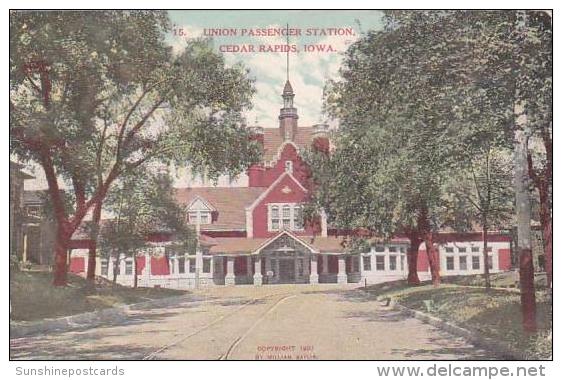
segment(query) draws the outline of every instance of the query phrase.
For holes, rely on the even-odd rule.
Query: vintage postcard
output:
[[[552,10],[94,10],[11,10],[9,14],[10,274],[10,361],[111,360],[378,360],[430,361],[451,360],[552,360],[553,11]],[[489,372],[473,375],[470,367],[420,367],[408,376],[544,376],[541,363],[533,367],[483,367]],[[53,367],[21,367],[19,375],[65,375]]]

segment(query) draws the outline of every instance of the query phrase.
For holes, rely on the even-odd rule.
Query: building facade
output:
[[[139,286],[181,288],[246,284],[261,285],[289,283],[305,284],[326,283],[374,283],[406,278],[408,271],[406,256],[409,241],[399,237],[383,242],[371,240],[369,249],[361,253],[348,250],[348,237],[340,235],[328,225],[326,215],[320,216],[312,224],[303,222],[303,207],[307,201],[310,189],[310,171],[303,159],[303,152],[311,148],[328,154],[331,148],[330,131],[326,124],[303,127],[298,125],[298,113],[293,103],[295,94],[288,79],[282,92],[283,106],[279,112],[279,128],[252,127],[252,136],[263,148],[263,162],[248,168],[248,187],[213,187],[181,188],[176,190],[176,199],[185,209],[188,220],[198,230],[199,242],[197,251],[193,253],[174,251],[171,236],[165,233],[155,234],[150,238],[151,247],[138,257],[124,258],[116,265],[98,257],[97,274],[110,279],[115,275],[120,284],[132,285],[136,275]],[[479,234],[456,235],[450,242],[440,246],[440,267],[443,275],[484,273],[482,243]],[[492,234],[490,243],[491,271],[496,272],[510,269],[510,237]],[[86,273],[88,242],[75,241],[69,269],[76,273]],[[421,279],[427,279],[430,275],[423,245],[420,249],[418,269]]]

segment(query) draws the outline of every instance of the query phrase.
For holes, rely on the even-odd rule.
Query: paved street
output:
[[[78,331],[45,335],[11,340],[11,358],[16,359],[157,359],[413,359],[496,359],[492,354],[476,348],[462,339],[451,336],[415,319],[404,316],[376,302],[373,297],[351,287],[328,285],[282,285],[258,287],[248,286],[217,288],[196,292],[196,296],[205,300],[183,301],[174,307],[134,310],[126,322]]]

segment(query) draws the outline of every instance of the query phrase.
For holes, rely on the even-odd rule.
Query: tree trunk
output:
[[[485,216],[483,219],[483,231],[482,235],[483,239],[483,250],[484,266],[484,270],[485,286],[488,291],[491,288],[490,275],[489,261],[488,248],[488,230],[486,218]]]
[[[419,285],[420,282],[417,271],[417,265],[418,253],[419,247],[422,241],[417,235],[409,236],[410,244],[407,253],[408,270],[408,274],[407,281],[409,285]]]
[[[91,241],[89,249],[88,258],[87,281],[94,284],[95,278],[96,261],[97,241],[99,233],[102,205],[102,203],[100,199],[95,205],[93,212],[91,228]]]
[[[547,284],[548,288],[552,288],[552,243],[553,245],[552,238],[552,222],[549,216],[547,224],[543,228],[543,235],[545,255],[545,267],[547,280]]]
[[[514,184],[516,199],[517,233],[518,237],[518,246],[520,269],[520,283],[523,326],[527,333],[531,333],[535,332],[537,328],[536,319],[536,304],[534,282],[534,275],[531,242],[531,210],[529,188],[529,177],[527,157],[528,156],[527,147],[528,142],[527,119],[525,112],[525,105],[521,101],[517,101],[514,110],[516,125],[515,124],[514,175]]]
[[[543,243],[545,259],[545,268],[547,279],[547,286],[550,287],[552,283],[552,228],[551,211],[549,193],[548,187],[549,183],[547,178],[541,178],[539,189],[540,209],[540,215],[543,239]]]
[[[432,279],[432,283],[435,287],[439,286],[441,282],[439,269],[438,266],[438,262],[437,253],[434,246],[433,239],[433,234],[434,233],[430,232],[425,235],[424,240],[426,247],[426,252],[430,269]]]
[[[113,262],[113,285],[115,285],[117,281],[117,277],[118,273],[117,271],[119,267],[120,263],[119,256],[119,254],[116,259]]]
[[[55,256],[54,275],[53,286],[67,286],[67,256],[69,244],[69,237],[62,232],[58,232],[56,237],[55,246]]]

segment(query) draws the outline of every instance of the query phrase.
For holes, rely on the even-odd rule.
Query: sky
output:
[[[213,46],[218,51],[221,46],[232,45],[254,45],[257,50],[260,45],[282,45],[286,43],[285,37],[249,36],[249,30],[259,28],[285,28],[288,22],[289,28],[300,29],[303,35],[309,29],[313,29],[312,33],[320,33],[320,29],[341,28],[352,28],[353,36],[347,32],[342,35],[290,36],[289,45],[296,44],[300,51],[296,53],[290,53],[290,79],[295,95],[295,103],[299,116],[299,125],[308,126],[323,121],[322,108],[322,90],[327,79],[337,78],[342,56],[347,46],[360,37],[361,33],[382,27],[381,12],[377,11],[170,11],[170,17],[175,27],[176,35],[169,36],[170,42],[178,51],[188,38],[202,37],[205,29],[237,29],[237,36],[213,36]],[[286,52],[260,52],[250,53],[224,52],[226,63],[230,65],[240,61],[250,69],[250,75],[255,78],[256,94],[254,98],[254,108],[246,114],[248,125],[254,125],[257,117],[258,125],[267,128],[278,127],[278,116],[282,101],[281,94],[286,78]],[[304,52],[304,45],[331,45],[335,52]],[[180,29],[187,35],[179,37]],[[242,36],[242,29],[247,29],[246,34]]]

